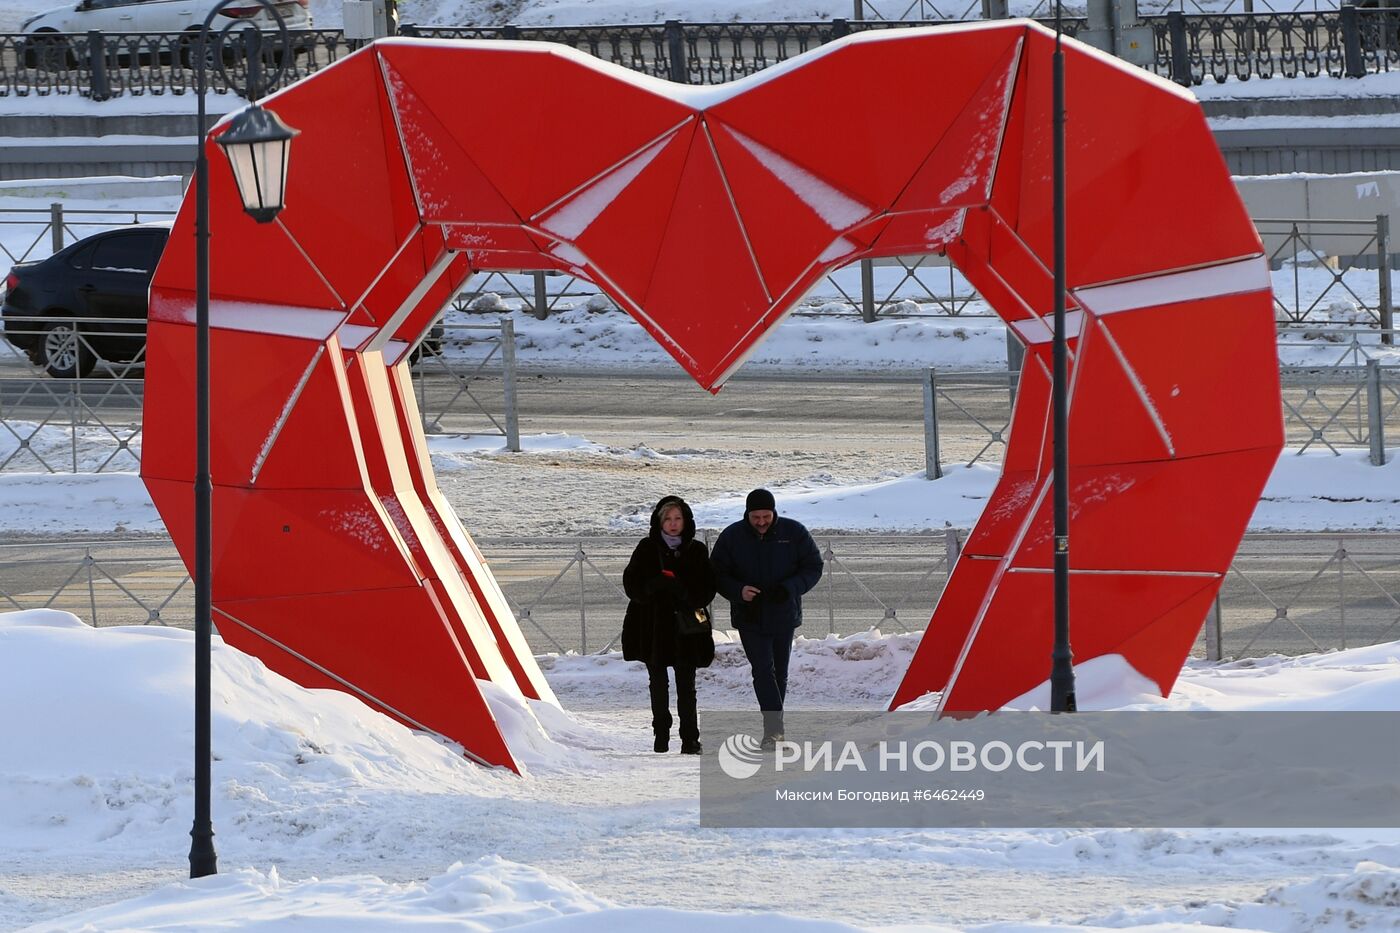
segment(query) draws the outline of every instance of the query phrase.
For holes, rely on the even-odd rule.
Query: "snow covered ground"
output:
[[[545,673],[568,713],[536,702],[526,709],[497,694],[491,702],[528,762],[524,778],[475,767],[432,738],[410,732],[337,692],[303,690],[216,640],[214,655],[214,818],[223,875],[185,881],[191,799],[192,637],[184,631],[156,628],[90,628],[67,614],[43,610],[0,615],[0,745],[0,929],[35,923],[35,930],[498,930],[517,926],[558,931],[944,929],[1225,929],[1301,933],[1394,930],[1400,913],[1400,831],[1092,830],[724,830],[699,827],[695,760],[649,752],[644,673],[615,655],[544,657]],[[1109,659],[1085,675],[1086,692],[1101,709],[1400,709],[1400,645],[1390,644],[1328,655],[1227,664],[1189,663],[1170,699],[1143,696],[1135,674]],[[806,708],[879,709],[903,672],[918,636],[871,634],[797,642],[791,705]],[[750,705],[747,669],[737,645],[724,643],[700,682],[701,711]]]

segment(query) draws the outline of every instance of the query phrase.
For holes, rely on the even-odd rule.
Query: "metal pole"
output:
[[[861,310],[862,318],[865,323],[873,323],[876,319],[873,278],[873,264],[871,260],[865,259],[860,261],[861,289]]]
[[[1382,344],[1394,345],[1393,306],[1389,238],[1389,215],[1381,214],[1376,217],[1377,240],[1378,280],[1379,289],[1378,310]]]
[[[195,565],[195,812],[191,833],[192,843],[189,855],[191,878],[198,878],[218,873],[211,813],[211,588],[212,540],[211,529],[209,300],[210,296],[210,198],[206,152],[207,45],[211,28],[207,18],[199,36],[196,70],[197,119],[196,186],[196,421],[196,471],[194,495]],[[219,4],[209,15],[210,19],[225,4]]]
[[[1342,37],[1343,57],[1343,71],[1346,76],[1352,78],[1366,77],[1366,66],[1363,58],[1357,9],[1353,3],[1345,3],[1340,6],[1339,14]],[[1389,27],[1382,27],[1382,31]]]
[[[578,565],[579,579],[581,647],[580,654],[588,654],[586,622],[586,604],[585,553],[583,548],[582,541],[577,544],[576,560]]]
[[[50,208],[51,217],[50,221],[51,243],[51,249],[54,254],[64,249],[63,212],[63,205],[59,203],[51,203]]]
[[[1166,15],[1168,30],[1170,54],[1170,79],[1182,86],[1190,87],[1194,82],[1191,70],[1185,16],[1181,10],[1167,11]]]
[[[1384,430],[1384,412],[1382,407],[1381,384],[1381,370],[1379,360],[1371,359],[1366,361],[1366,378],[1367,408],[1369,431],[1370,463],[1375,466],[1385,466],[1386,456]]]
[[[1051,712],[1073,712],[1077,709],[1069,623],[1068,450],[1067,409],[1067,353],[1065,323],[1066,253],[1065,103],[1064,62],[1062,47],[1062,3],[1056,2],[1056,41],[1052,63],[1053,99],[1052,103],[1054,252],[1053,437],[1054,589],[1054,640],[1051,679]]]
[[[827,585],[828,634],[834,634],[834,581],[836,573],[825,573]],[[833,566],[834,552],[829,539],[826,545],[826,550],[822,557],[827,566]]]
[[[533,313],[536,319],[543,321],[547,318],[548,311],[547,293],[545,271],[533,271],[534,295],[534,304]]]
[[[1221,661],[1223,656],[1223,640],[1222,611],[1220,596],[1218,592],[1206,626],[1206,658],[1210,661]]]
[[[863,21],[864,17],[864,0],[853,0],[853,14],[852,19],[856,21]]]
[[[82,378],[75,378],[69,381],[67,397],[70,410],[70,444],[71,472],[75,474],[79,473],[78,456],[78,443],[77,432],[79,424],[79,410],[81,406],[81,391],[83,382]],[[78,371],[76,361],[81,358],[82,348],[81,339],[77,323],[74,321],[72,337],[75,360],[75,377]]]
[[[94,562],[91,553],[91,547],[86,547],[84,562],[86,567],[90,606],[91,622],[95,629],[98,625],[98,609],[95,597],[95,586],[93,566]]]
[[[667,51],[669,62],[668,76],[673,83],[688,84],[688,68],[683,27],[678,20],[667,20],[664,24],[664,31],[667,44]]]
[[[503,315],[500,322],[501,330],[500,338],[502,354],[506,439],[507,449],[513,452],[521,451],[517,405],[515,338],[513,320]]]
[[[1338,570],[1339,594],[1339,611],[1341,635],[1341,647],[1343,651],[1347,648],[1346,633],[1346,611],[1345,564],[1348,556],[1345,545],[1345,539],[1339,538],[1336,554]]]
[[[97,30],[89,30],[87,34],[87,61],[89,69],[89,94],[92,101],[105,101],[112,97],[110,81],[106,66],[106,56],[105,39],[103,33]]]
[[[939,438],[939,429],[936,402],[937,395],[936,372],[931,366],[926,372],[923,384],[926,469],[926,479],[935,479],[942,478]]]

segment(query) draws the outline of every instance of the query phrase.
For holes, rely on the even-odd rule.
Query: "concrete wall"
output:
[[[1299,232],[1316,251],[1331,256],[1365,255],[1376,252],[1376,246],[1367,242],[1375,233],[1375,220],[1378,215],[1388,216],[1393,231],[1400,216],[1400,171],[1335,175],[1304,174],[1236,177],[1236,184],[1264,239],[1266,249],[1271,255],[1284,246],[1288,235],[1285,225],[1265,223],[1269,219],[1312,220],[1298,225]],[[1393,255],[1400,246],[1393,234],[1389,250]],[[1326,221],[1356,221],[1360,224],[1325,223]]]

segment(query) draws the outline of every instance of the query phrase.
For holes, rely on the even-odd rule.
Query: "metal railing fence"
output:
[[[0,249],[10,264],[43,259],[60,251],[73,241],[108,228],[127,226],[161,220],[172,220],[177,211],[153,209],[68,209],[62,202],[54,202],[47,208],[0,208]]]
[[[1392,343],[1393,313],[1393,257],[1388,215],[1379,215],[1373,220],[1254,219],[1273,270],[1276,319],[1280,324],[1322,324],[1330,327],[1374,323],[1382,329],[1381,342]],[[956,267],[939,255],[925,255],[861,261],[829,273],[792,313],[799,314],[859,314],[864,321],[925,316],[991,316],[995,314]],[[75,240],[106,228],[174,218],[174,210],[76,210],[56,201],[47,208],[0,209],[0,252],[12,263],[45,258]],[[581,305],[593,310],[617,310],[593,283],[551,270],[511,273],[495,271],[475,275],[451,301],[455,311],[498,311],[519,307],[542,320],[554,311]]]
[[[140,373],[144,365],[146,321],[115,325],[108,319],[68,317],[26,317],[7,315],[4,323],[5,337],[0,348],[0,392],[0,472],[93,473],[139,469],[144,381],[127,377]],[[45,364],[70,372],[83,372],[83,378],[54,378],[44,375]],[[100,353],[114,362],[96,364]],[[94,366],[90,377],[86,366]]]
[[[1255,218],[1253,222],[1264,244],[1271,268],[1276,321],[1285,324],[1322,320],[1335,324],[1371,323],[1382,329],[1382,343],[1393,344],[1392,247],[1388,215],[1382,214],[1371,220],[1312,220]],[[1345,319],[1338,321],[1333,309],[1340,309]]]
[[[31,374],[0,379],[0,472],[90,473],[138,470],[141,453],[143,381],[119,377],[121,369],[138,369],[138,361],[100,369],[86,379],[58,379]],[[411,370],[425,432],[501,436],[505,449],[520,450],[513,325],[507,316],[498,325],[445,325],[441,349],[427,349]],[[1287,443],[1299,453],[1324,450],[1338,456],[1346,449],[1366,449],[1373,465],[1385,464],[1387,438],[1400,438],[1400,367],[1371,359],[1363,364],[1281,368],[1282,414]],[[924,375],[924,431],[927,477],[937,480],[951,464],[971,465],[1000,461],[1008,441],[1018,373],[1002,371],[947,372],[930,369]],[[0,343],[12,355],[23,356],[7,343]]]
[[[93,473],[139,470],[144,394],[145,320],[114,325],[112,320],[66,316],[8,316],[4,321],[5,340],[0,340],[0,472]],[[438,324],[440,335],[425,340],[410,366],[424,431],[499,435],[509,450],[520,450],[515,371],[514,323],[507,318],[495,324]],[[79,378],[50,376],[56,366],[83,373]]]
[[[587,26],[400,26],[400,35],[453,39],[522,39],[563,44],[628,69],[686,84],[715,84],[750,75],[850,33],[984,19],[982,2],[905,0],[896,4],[857,5],[861,18],[803,22],[666,23]],[[1143,18],[1153,35],[1153,71],[1185,85],[1237,77],[1355,76],[1392,70],[1400,63],[1400,9],[1342,7],[1254,12],[1197,12],[1206,4],[1192,3],[1189,7]],[[101,101],[119,96],[180,95],[193,92],[195,77],[191,66],[194,33],[0,34],[0,96],[78,95]],[[292,30],[292,54],[284,84],[323,69],[361,47],[361,40],[347,40],[339,30]],[[224,55],[234,85],[255,54],[270,68],[275,51],[263,43],[232,42]],[[1087,27],[1083,17],[1065,19],[1065,34],[1077,35]],[[211,90],[220,94],[233,90],[223,74],[213,74]],[[1040,3],[1028,12],[1048,24],[1049,3]]]
[[[425,341],[411,371],[423,428],[429,434],[447,433],[502,436],[507,449],[518,452],[521,448],[519,434],[514,321],[503,316],[498,323],[486,324],[443,323],[435,326],[443,336]]]
[[[1400,534],[1392,533],[1247,534],[1225,578],[1217,604],[1207,616],[1193,654],[1211,659],[1287,655],[1354,647],[1400,639]],[[191,625],[194,599],[185,568],[167,539],[90,543],[33,543],[0,546],[0,606],[5,610],[48,608],[66,610],[95,625]],[[478,542],[535,652],[596,652],[614,649],[626,603],[620,577],[635,543],[635,536],[585,538],[482,538]],[[849,634],[870,630],[911,632],[925,629],[959,548],[957,532],[887,535],[815,534],[827,564],[823,579],[804,599],[804,635]],[[728,629],[728,613],[721,604],[715,616],[719,629]]]
[[[1325,450],[1339,456],[1344,449],[1365,449],[1373,466],[1386,463],[1386,441],[1400,438],[1400,365],[1384,366],[1374,358],[1363,365],[1321,365],[1317,367],[1285,367],[1280,370],[1283,424],[1287,443],[1299,456],[1310,450]],[[925,373],[924,409],[927,477],[940,478],[946,465],[968,465],[1001,460],[1011,433],[1011,419],[1019,373],[996,371],[943,371],[931,369]]]

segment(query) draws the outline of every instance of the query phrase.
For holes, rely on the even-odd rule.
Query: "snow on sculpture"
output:
[[[693,89],[626,71],[558,45],[382,40],[265,101],[301,133],[278,222],[260,227],[243,214],[229,173],[211,172],[214,543],[214,617],[223,638],[304,685],[342,688],[405,723],[455,739],[478,761],[517,768],[479,681],[525,697],[553,699],[497,583],[436,488],[403,358],[470,273],[493,269],[558,269],[593,282],[640,322],[703,387],[715,391],[801,296],[828,271],[862,258],[944,251],[1029,347],[1004,474],[954,573],[896,703],[939,689],[946,709],[991,709],[1043,679],[1049,667],[1048,341],[1051,303],[1050,36],[1031,22],[1010,22],[853,35],[731,85]],[[1075,650],[1080,659],[1118,651],[1167,690],[1192,642],[1282,442],[1268,275],[1260,244],[1194,100],[1170,84],[1067,41],[1069,264],[1075,362],[1071,416]],[[142,475],[183,556],[191,560],[194,402],[193,196],[186,198],[152,286]],[[532,129],[560,117],[571,120],[567,144],[541,145]]]

